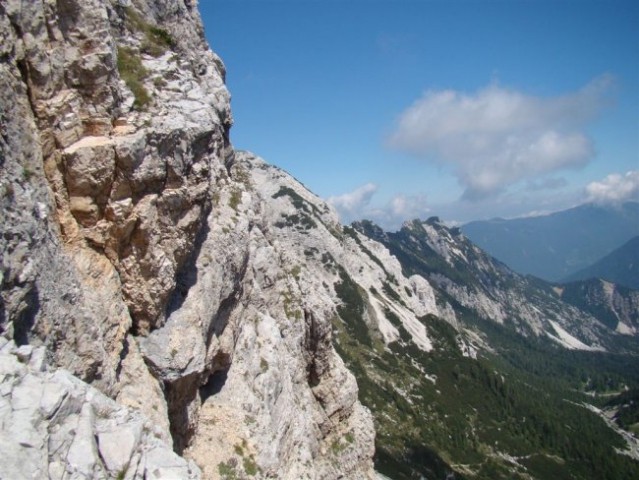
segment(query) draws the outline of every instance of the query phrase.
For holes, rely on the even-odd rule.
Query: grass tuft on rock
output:
[[[148,72],[142,63],[140,58],[133,49],[126,47],[118,47],[117,54],[117,60],[118,70],[122,79],[124,80],[127,86],[133,93],[135,98],[134,105],[135,109],[142,109],[150,103],[151,98],[143,82],[148,75]]]
[[[141,46],[141,51],[154,57],[158,57],[162,55],[169,49],[173,49],[176,45],[176,41],[169,32],[164,29],[155,26],[147,22],[137,11],[130,7],[126,8],[126,23],[129,29],[133,31],[141,32],[144,35]]]

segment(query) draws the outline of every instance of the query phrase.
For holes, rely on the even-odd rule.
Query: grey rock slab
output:
[[[29,362],[29,368],[34,371],[38,371],[39,372],[44,371],[46,364],[46,350],[44,347],[40,347],[34,349],[30,357]]]
[[[140,439],[141,429],[141,425],[123,425],[113,430],[104,432],[98,434],[98,446],[100,455],[109,471],[116,474],[123,471],[128,467],[133,454]]]
[[[44,418],[49,419],[54,415],[69,393],[64,387],[59,384],[51,382],[46,382],[43,387],[39,408]]]
[[[22,345],[15,350],[15,354],[22,363],[28,363],[30,359],[34,349],[33,346],[29,345]]]
[[[66,457],[67,463],[67,470],[72,474],[77,474],[85,478],[92,478],[95,467],[99,460],[93,432],[94,415],[91,404],[84,404],[82,408],[75,436],[68,453]]]
[[[49,480],[63,480],[66,469],[65,466],[62,462],[58,461],[54,461],[49,464],[48,470]]]
[[[58,423],[49,426],[48,432],[49,434],[47,439],[49,456],[55,461],[59,460],[66,465],[66,456],[73,440],[78,423],[78,415],[72,414],[58,420]]]
[[[199,478],[200,472],[199,468],[194,464],[174,455],[172,451],[166,447],[158,447],[145,453],[145,479],[152,480],[189,480]]]

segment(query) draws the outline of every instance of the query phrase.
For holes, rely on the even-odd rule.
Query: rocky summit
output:
[[[196,0],[5,0],[0,6],[0,479],[230,479],[253,478],[310,479],[375,479],[382,474],[395,478],[543,478],[543,471],[562,474],[590,450],[540,438],[527,444],[520,435],[546,435],[545,405],[525,402],[544,383],[533,377],[509,383],[525,352],[546,348],[553,368],[563,364],[565,351],[606,355],[606,372],[621,372],[636,356],[636,302],[624,303],[623,319],[600,319],[598,303],[586,302],[556,286],[518,276],[438,221],[408,223],[402,231],[392,235],[367,222],[343,227],[333,209],[285,172],[248,152],[235,151],[229,140],[232,118],[223,62],[206,44]],[[628,473],[637,471],[632,437],[623,437],[634,422],[602,424],[604,412],[627,412],[628,403],[585,409],[571,396],[569,427],[587,416],[585,440],[606,439],[606,453]],[[598,378],[630,395],[639,380],[583,367],[584,383],[553,385],[556,393],[594,387]],[[478,412],[482,402],[458,407],[454,401],[491,391],[511,407],[498,425],[484,422]],[[494,433],[515,417],[514,406],[541,417],[540,424],[503,438]],[[465,378],[476,382],[463,391]],[[495,401],[485,411],[496,414]]]

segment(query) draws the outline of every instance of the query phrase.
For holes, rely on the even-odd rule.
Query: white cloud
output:
[[[343,221],[349,221],[358,218],[359,212],[363,212],[369,204],[372,197],[378,190],[378,186],[372,183],[368,183],[351,192],[336,196],[332,196],[327,199],[327,202],[333,206],[338,212]]]
[[[601,181],[592,182],[586,186],[586,192],[588,200],[597,203],[618,203],[639,198],[639,170],[628,172],[624,175],[618,173],[614,173],[607,176]]]
[[[425,218],[430,215],[430,209],[427,205],[426,197],[422,195],[406,195],[400,194],[393,197],[383,206],[371,206],[371,199],[378,190],[378,186],[372,183],[368,183],[348,193],[328,198],[327,202],[333,206],[338,212],[342,222],[347,224],[356,220],[367,219],[373,221],[388,230],[398,229],[404,221],[416,218]]]
[[[424,195],[410,195],[398,194],[391,198],[389,202],[381,207],[369,210],[366,214],[365,218],[369,219],[382,226],[387,230],[392,231],[400,228],[405,221],[418,218],[425,219],[432,215],[431,210]]]
[[[594,153],[592,142],[582,130],[584,125],[595,117],[603,106],[612,81],[611,76],[601,76],[575,93],[551,98],[536,97],[492,84],[472,95],[452,90],[428,91],[401,115],[396,128],[389,140],[390,146],[422,158],[452,166],[459,181],[465,188],[464,196],[469,199],[493,195],[524,179],[533,179],[558,170],[584,166]]]
[[[391,204],[393,207],[392,212],[396,218],[404,220],[409,220],[417,218],[423,218],[432,214],[431,208],[427,206],[427,200],[425,195],[398,195],[392,199]]]
[[[424,220],[433,215],[438,216],[449,225],[462,224],[471,221],[498,217],[507,218],[515,218],[541,215],[574,207],[585,202],[583,189],[566,189],[562,177],[532,185],[524,184],[521,189],[506,192],[502,195],[486,198],[479,201],[469,201],[465,199],[459,199],[451,202],[435,204],[422,194],[397,194],[385,203],[375,204],[374,197],[379,188],[373,184],[367,184],[349,193],[332,198],[346,199],[359,201],[340,202],[330,201],[340,214],[341,221],[346,224],[356,220],[365,219],[373,221],[387,231],[394,231],[399,229],[405,221],[419,218]],[[632,172],[637,186],[637,172]],[[347,205],[349,209],[344,209],[342,205]],[[371,192],[364,196],[362,192]]]

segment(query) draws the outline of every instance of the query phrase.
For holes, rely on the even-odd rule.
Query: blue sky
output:
[[[366,216],[391,229],[406,219],[435,215],[458,222],[498,216],[511,217],[563,209],[586,201],[621,201],[639,196],[639,2],[566,0],[543,1],[279,0],[199,0],[208,41],[225,62],[235,121],[230,137],[236,148],[250,150],[284,169],[335,206],[345,222]]]

